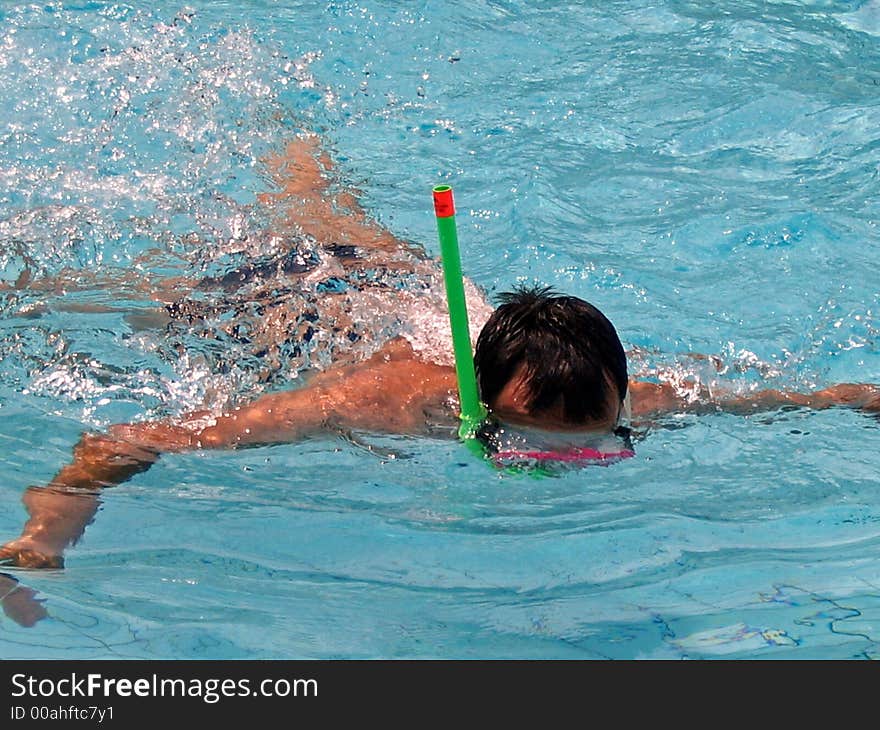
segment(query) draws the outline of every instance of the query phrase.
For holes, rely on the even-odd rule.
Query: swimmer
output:
[[[456,433],[457,389],[451,343],[436,325],[449,319],[426,316],[425,311],[442,298],[435,295],[442,276],[436,263],[369,220],[350,194],[329,195],[329,163],[310,138],[296,141],[270,165],[279,188],[261,201],[282,211],[287,224],[331,253],[313,264],[279,266],[274,271],[327,294],[312,301],[318,309],[310,323],[329,322],[358,336],[341,338],[354,344],[351,352],[340,352],[336,362],[311,374],[300,387],[264,395],[223,412],[197,411],[176,419],[114,425],[104,433],[86,433],[73,449],[73,458],[46,487],[28,487],[23,498],[29,516],[19,537],[0,547],[0,563],[25,568],[61,568],[65,550],[78,541],[97,512],[101,491],[147,470],[164,453],[286,443],[341,430],[397,434]],[[614,326],[593,304],[540,287],[518,289],[501,296],[498,308],[493,310],[474,285],[466,284],[472,334],[477,333],[474,359],[480,396],[490,411],[490,420],[480,434],[491,453],[552,454],[588,443],[597,454],[622,457],[630,451],[626,438],[628,425],[670,413],[727,411],[745,414],[791,406],[819,409],[840,406],[880,413],[880,387],[848,383],[805,394],[766,390],[745,395],[707,393],[685,398],[670,384],[629,379],[626,354]],[[290,335],[289,323],[281,314],[260,337],[281,341]],[[360,321],[367,312],[387,317],[395,326],[376,328]],[[253,266],[242,271],[243,281],[260,269]],[[342,283],[338,288],[320,287],[333,279]],[[386,340],[373,341],[381,330]]]

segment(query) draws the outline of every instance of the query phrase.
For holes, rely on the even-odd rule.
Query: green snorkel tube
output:
[[[487,416],[487,410],[480,400],[477,387],[467,312],[455,218],[455,210],[452,188],[446,184],[433,187],[433,197],[441,249],[441,256],[453,343],[455,365],[461,406],[459,436],[472,450],[482,452],[482,447],[475,437],[476,431]]]

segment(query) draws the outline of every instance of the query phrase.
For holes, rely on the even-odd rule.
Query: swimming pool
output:
[[[144,322],[154,306],[142,282],[216,272],[266,225],[255,196],[268,186],[259,162],[302,129],[316,131],[371,215],[397,235],[438,253],[429,189],[440,181],[454,185],[465,272],[490,293],[533,280],[588,299],[609,315],[626,345],[638,348],[630,368],[647,378],[700,379],[713,387],[810,389],[840,382],[880,382],[877,155],[880,144],[880,3],[870,2],[487,2],[170,3],[160,0],[149,11],[121,3],[3,4],[0,15],[0,269],[7,288],[0,292],[0,536],[6,541],[22,529],[24,488],[46,482],[65,463],[82,431],[259,392],[258,364],[235,345],[183,332],[174,348]],[[878,421],[848,410],[786,411],[749,416],[671,416],[638,439],[636,459],[539,480],[494,473],[451,440],[367,435],[229,452],[198,452],[164,457],[153,469],[104,494],[101,512],[60,572],[10,572],[44,599],[48,617],[27,628],[3,616],[0,653],[5,658],[841,658],[877,656],[880,633],[880,522]],[[688,355],[718,354],[721,374]]]

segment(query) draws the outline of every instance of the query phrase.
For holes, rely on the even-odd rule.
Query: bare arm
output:
[[[22,567],[63,567],[63,552],[80,538],[99,508],[101,488],[118,484],[150,468],[161,454],[201,448],[227,448],[297,441],[336,428],[392,433],[417,433],[424,429],[424,410],[449,402],[456,392],[454,369],[416,361],[408,344],[397,340],[365,362],[326,371],[300,389],[265,396],[220,417],[195,412],[178,423],[160,422],[121,424],[110,428],[106,434],[86,434],[74,448],[73,461],[62,469],[46,487],[27,489],[23,498],[29,517],[19,537],[0,548],[0,561]]]
[[[656,383],[633,381],[629,385],[632,399],[633,418],[648,419],[676,412],[706,413],[711,412],[726,412],[744,415],[775,410],[789,406],[817,409],[825,409],[833,407],[846,407],[858,409],[870,413],[880,413],[880,386],[868,384],[841,384],[809,393],[799,393],[768,389],[746,394],[714,394],[702,393],[693,399],[683,397],[670,383]]]

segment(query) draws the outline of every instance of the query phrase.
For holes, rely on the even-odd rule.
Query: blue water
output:
[[[269,214],[255,197],[271,187],[261,161],[302,130],[316,132],[371,216],[398,236],[438,254],[429,188],[440,181],[454,185],[466,273],[491,294],[533,280],[585,298],[607,313],[633,354],[630,369],[642,377],[745,391],[766,387],[805,391],[839,382],[880,382],[878,227],[880,216],[880,2],[862,2],[418,2],[192,2],[187,6],[157,0],[151,7],[102,2],[3,4],[0,13],[0,463],[0,540],[16,537],[26,516],[19,499],[27,486],[45,483],[66,463],[81,433],[121,421],[162,417],[297,384],[295,362],[285,383],[259,379],[259,361],[236,345],[183,330],[172,347],[136,318],[155,308],[144,282],[223,271],[225,260],[258,241]],[[149,471],[105,493],[101,511],[60,572],[7,571],[40,598],[48,615],[29,628],[3,616],[0,653],[5,658],[873,658],[880,652],[880,422],[856,411],[836,410],[669,417],[642,433],[634,460],[539,480],[495,473],[449,439],[364,435],[237,451],[168,455]],[[717,354],[721,373],[688,355]]]

